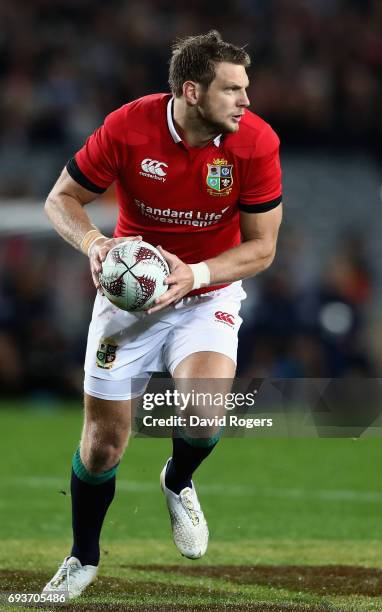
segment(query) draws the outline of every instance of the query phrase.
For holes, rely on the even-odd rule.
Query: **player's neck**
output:
[[[182,99],[175,98],[173,106],[173,118],[176,129],[190,147],[201,147],[205,146],[219,134],[213,131],[204,124],[198,116],[186,105]]]

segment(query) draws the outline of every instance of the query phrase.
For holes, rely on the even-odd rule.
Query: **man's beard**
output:
[[[200,123],[203,127],[207,133],[216,134],[214,135],[233,133],[237,131],[234,124],[233,124],[231,128],[228,124],[228,118],[226,122],[218,121],[214,118],[212,113],[208,105],[204,103],[203,107],[200,105],[197,106],[197,115]]]

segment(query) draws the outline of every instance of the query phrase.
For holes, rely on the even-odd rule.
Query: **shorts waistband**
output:
[[[182,298],[179,302],[175,304],[174,308],[179,308],[188,306],[198,302],[206,301],[215,297],[225,291],[229,291],[234,290],[242,286],[242,281],[235,281],[228,285],[211,291],[196,295],[192,295]]]

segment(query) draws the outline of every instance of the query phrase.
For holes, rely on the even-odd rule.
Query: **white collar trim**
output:
[[[173,97],[169,99],[167,106],[167,122],[169,131],[174,142],[178,143],[182,141],[182,139],[176,130],[173,119],[173,113],[172,115],[173,106],[173,102],[174,98]],[[221,142],[222,134],[220,134],[214,138],[213,142],[216,147],[219,147]]]
[[[173,97],[169,99],[167,106],[167,120],[168,128],[173,139],[175,143],[178,143],[182,141],[181,137],[179,135],[176,130],[173,120],[172,112],[173,106]]]

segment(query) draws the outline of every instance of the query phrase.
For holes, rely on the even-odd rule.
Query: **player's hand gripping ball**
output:
[[[155,300],[168,290],[168,286],[163,284],[164,279],[170,274],[168,264],[158,250],[150,244],[143,241],[134,240],[120,243],[109,251],[102,266],[102,271],[99,278],[103,292],[112,304],[123,310],[130,311],[138,311],[147,309],[154,304]]]

